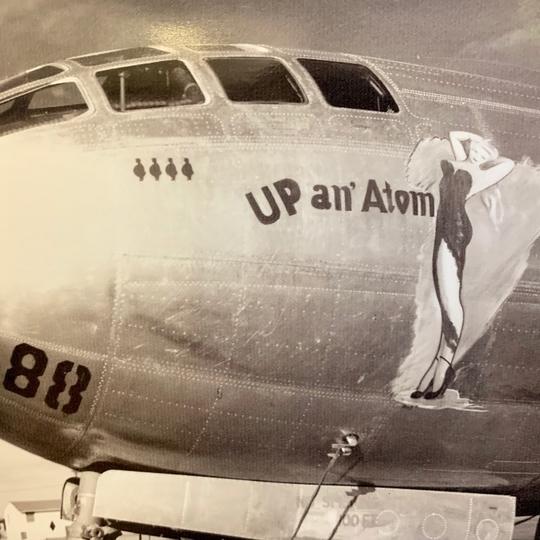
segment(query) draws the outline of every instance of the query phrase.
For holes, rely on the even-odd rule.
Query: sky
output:
[[[0,518],[3,517],[5,505],[10,501],[50,499],[60,499],[64,480],[73,475],[69,469],[46,461],[29,453],[16,448],[4,442],[0,442]]]
[[[487,61],[520,66],[540,70],[538,48],[540,37],[540,2],[535,0],[301,0],[76,0],[3,0],[0,4],[0,77],[55,59],[87,52],[151,43],[170,45],[189,43],[246,42],[357,53],[398,59],[441,62],[448,58],[469,59],[474,67]]]
[[[540,73],[540,0],[260,0],[0,0],[0,79],[40,64],[83,53],[151,43],[171,46],[194,43],[242,42],[346,52],[440,65],[459,65],[473,71],[482,69],[513,74],[515,67],[531,70],[526,76],[537,81]],[[30,498],[54,498],[59,496],[62,483],[70,472],[0,442],[0,515],[7,500]]]

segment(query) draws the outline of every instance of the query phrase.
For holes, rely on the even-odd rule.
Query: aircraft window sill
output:
[[[202,105],[206,103],[203,101],[197,102],[193,102],[189,100],[177,100],[179,101],[167,102],[168,103],[160,102],[146,102],[142,103],[131,102],[127,104],[124,111],[121,111],[120,104],[116,102],[111,102],[112,109],[116,112],[127,112],[149,110],[166,108],[181,107],[197,105]]]
[[[67,115],[86,111],[88,109],[85,105],[77,105],[66,107],[65,108],[61,107],[50,109],[33,109],[29,110],[29,117],[31,118],[43,116],[54,115]]]
[[[293,106],[295,107],[309,105],[309,103],[306,98],[302,101],[278,101],[254,100],[248,99],[250,100],[231,99],[226,96],[225,99],[230,103],[234,105],[242,106],[249,105],[262,105],[285,106]]]
[[[232,104],[240,106],[253,105],[257,106],[258,105],[284,106],[289,106],[298,107],[304,106],[309,104],[308,102],[296,103],[287,102],[279,101],[247,101],[243,102],[237,101],[231,101]]]
[[[387,110],[381,110],[373,108],[354,108],[343,106],[328,104],[330,108],[345,111],[349,111],[354,114],[355,113],[367,113],[372,114],[391,115],[395,115],[401,113],[400,109],[396,110],[392,108],[388,108]]]
[[[75,112],[59,114],[53,114],[49,113],[37,116],[33,116],[27,119],[9,125],[4,129],[0,129],[0,136],[12,134],[16,132],[34,128],[48,125],[48,126],[62,123],[80,116],[87,111],[83,111],[81,112]]]

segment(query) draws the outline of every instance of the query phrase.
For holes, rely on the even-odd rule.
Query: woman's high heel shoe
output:
[[[426,389],[422,391],[423,390],[415,390],[415,391],[411,393],[410,397],[414,399],[418,399],[424,397],[427,393],[431,393],[431,390],[433,386],[433,379],[432,379]]]
[[[440,356],[441,359],[445,361],[448,365],[447,371],[446,371],[443,382],[440,388],[436,391],[430,391],[425,393],[424,398],[428,400],[435,399],[443,395],[448,388],[454,381],[456,377],[456,373],[452,366],[452,363],[445,359],[444,357]]]
[[[428,386],[424,390],[420,390],[419,388],[424,380],[425,376],[429,373],[433,365],[437,361],[437,357],[435,357],[427,370],[421,380],[416,390],[409,395],[413,399],[418,399],[423,397],[427,393],[431,391],[433,386],[433,376]]]

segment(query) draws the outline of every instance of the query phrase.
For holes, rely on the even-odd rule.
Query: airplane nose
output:
[[[0,283],[0,438],[51,460],[63,462],[66,452],[81,436],[97,403],[99,383],[110,336],[114,274],[113,246],[115,237],[105,180],[96,175],[95,155],[87,155],[67,145],[42,137],[33,139],[30,132],[25,139],[15,136],[0,139],[0,153],[3,157],[4,173],[0,182],[8,195],[0,198],[1,229],[0,236],[3,264]]]
[[[92,358],[86,353],[56,346],[36,339],[23,341],[21,337],[1,335],[0,344],[0,438],[32,453],[63,465],[74,466],[69,450],[75,446],[87,428],[99,397],[98,389],[104,363],[97,355]]]
[[[65,451],[73,435],[69,436],[69,429],[53,410],[48,410],[45,399],[49,389],[50,367],[51,361],[45,350],[22,341],[18,338],[2,336],[0,343],[0,375],[2,382],[0,389],[1,418],[0,425],[0,438],[17,446],[46,458],[58,461],[61,453]]]

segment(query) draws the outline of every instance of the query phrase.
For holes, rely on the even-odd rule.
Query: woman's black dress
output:
[[[472,226],[465,209],[465,202],[472,185],[472,178],[469,172],[460,169],[456,170],[449,161],[443,160],[441,164],[443,175],[440,185],[440,197],[436,220],[435,238],[432,265],[434,284],[438,300],[441,307],[442,323],[442,331],[447,343],[454,351],[457,347],[459,336],[444,307],[441,300],[437,268],[437,256],[442,241],[444,240],[456,262],[457,272],[461,291],[461,285],[466,253],[466,249],[472,238]]]

